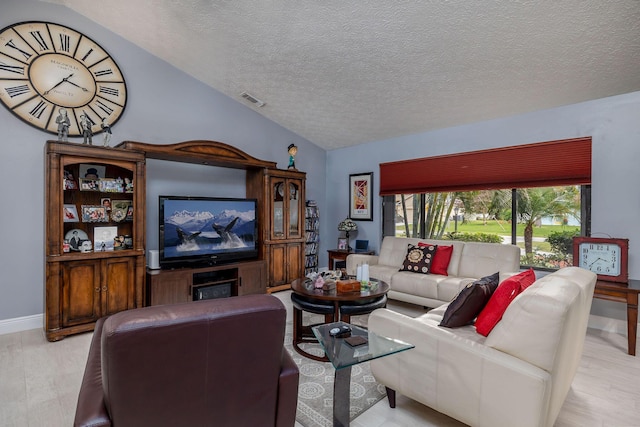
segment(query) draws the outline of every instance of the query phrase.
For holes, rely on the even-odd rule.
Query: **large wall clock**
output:
[[[90,122],[93,133],[100,133],[103,119],[111,126],[120,118],[125,108],[127,97],[127,89],[123,75],[115,61],[102,47],[82,33],[62,25],[45,22],[36,21],[13,24],[0,31],[0,101],[14,114],[27,123],[45,131],[58,134],[58,126],[56,120],[61,108],[65,109],[70,120],[69,137],[82,135],[80,118],[84,113]]]
[[[613,238],[581,237],[574,237],[573,242],[573,264],[591,271],[597,274],[599,280],[628,283],[628,249],[629,239]]]

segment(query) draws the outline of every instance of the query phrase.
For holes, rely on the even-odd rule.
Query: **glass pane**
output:
[[[299,186],[293,183],[289,183],[289,236],[300,236],[299,213]]]
[[[273,184],[272,191],[273,215],[273,236],[284,236],[284,181],[278,181]]]
[[[511,244],[515,241],[521,249],[521,265],[550,269],[560,268],[572,264],[572,238],[581,234],[581,228],[588,229],[589,218],[584,219],[586,227],[583,226],[582,212],[586,211],[582,201],[580,186],[521,188],[516,191],[510,189],[488,190],[461,192],[395,195],[395,237],[417,237]],[[512,194],[517,196],[516,212],[513,212]],[[517,224],[514,236],[512,223]]]

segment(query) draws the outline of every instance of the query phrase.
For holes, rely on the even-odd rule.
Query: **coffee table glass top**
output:
[[[416,347],[408,343],[378,335],[363,328],[343,322],[335,322],[312,327],[313,332],[336,370],[410,349]],[[351,328],[350,336],[338,337],[331,336],[329,331],[334,328],[339,328],[345,325]],[[368,341],[364,344],[353,346],[349,344],[348,337],[363,337]]]

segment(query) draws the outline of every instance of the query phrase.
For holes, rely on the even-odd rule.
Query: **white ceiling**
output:
[[[82,0],[47,0],[54,3],[65,5],[125,38],[221,92],[248,105],[266,117],[322,147],[331,149],[539,110],[640,90],[640,0],[493,0],[481,1],[459,0],[339,0],[163,0],[105,0],[98,2]],[[238,96],[245,90],[267,104],[260,109]]]

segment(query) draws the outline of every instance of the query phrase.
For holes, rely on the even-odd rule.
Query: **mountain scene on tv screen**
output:
[[[255,211],[253,209],[244,212],[236,210],[224,210],[215,214],[209,211],[195,211],[185,210],[175,211],[165,218],[164,224],[165,256],[181,256],[187,254],[192,255],[216,252],[228,252],[254,249]]]

